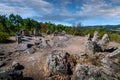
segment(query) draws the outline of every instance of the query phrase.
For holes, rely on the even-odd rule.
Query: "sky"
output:
[[[50,22],[58,24],[69,25],[77,24],[80,23],[85,26],[90,25],[115,25],[120,24],[120,0],[0,0],[0,15],[8,14],[7,15],[14,13],[12,14],[17,14],[23,17],[24,18],[30,18],[43,22]]]

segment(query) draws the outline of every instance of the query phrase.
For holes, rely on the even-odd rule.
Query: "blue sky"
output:
[[[120,24],[120,0],[0,0],[0,14],[8,14],[8,15],[12,13],[21,15],[23,18],[27,18],[27,17],[40,21],[45,22],[49,22],[49,21],[57,24],[70,25],[76,24],[80,22],[83,24],[81,25],[106,25],[110,24],[113,25]]]

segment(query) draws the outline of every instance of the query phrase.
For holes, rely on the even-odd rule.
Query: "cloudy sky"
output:
[[[120,24],[120,0],[0,0],[0,14],[8,14],[8,15],[12,13],[21,15],[23,18],[27,18],[28,17],[39,21],[46,22],[50,22],[48,21],[59,24],[60,23],[66,25],[70,25],[81,22],[84,25],[101,25],[112,24],[112,25],[116,24]]]

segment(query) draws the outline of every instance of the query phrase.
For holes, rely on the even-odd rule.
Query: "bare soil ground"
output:
[[[67,46],[65,47],[58,47],[51,49],[38,50],[33,54],[28,54],[23,52],[21,53],[22,52],[19,53],[15,51],[15,47],[18,45],[15,41],[15,37],[11,37],[10,39],[14,41],[13,42],[7,43],[0,43],[0,49],[7,54],[10,53],[8,54],[12,53],[7,59],[8,62],[6,66],[1,68],[1,69],[5,69],[9,67],[10,65],[11,67],[12,62],[15,61],[19,62],[21,64],[25,67],[23,71],[25,77],[31,77],[35,79],[33,80],[44,80],[44,76],[43,75],[46,58],[49,53],[53,50],[64,50],[70,54],[78,54],[82,52],[84,52],[85,48],[86,40],[87,42],[86,37],[75,36],[71,36],[71,38],[66,42]],[[112,42],[111,41],[109,46],[115,47],[119,47],[120,49],[120,43]],[[31,42],[27,42],[33,44],[34,44],[34,40],[29,41]],[[46,36],[49,38],[52,36]]]

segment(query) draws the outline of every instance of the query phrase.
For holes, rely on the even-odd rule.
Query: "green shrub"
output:
[[[111,33],[113,34],[109,34],[111,41],[119,42],[120,44],[120,35],[116,33]]]
[[[8,40],[9,36],[8,34],[4,32],[0,32],[0,42],[6,42],[4,41]]]

